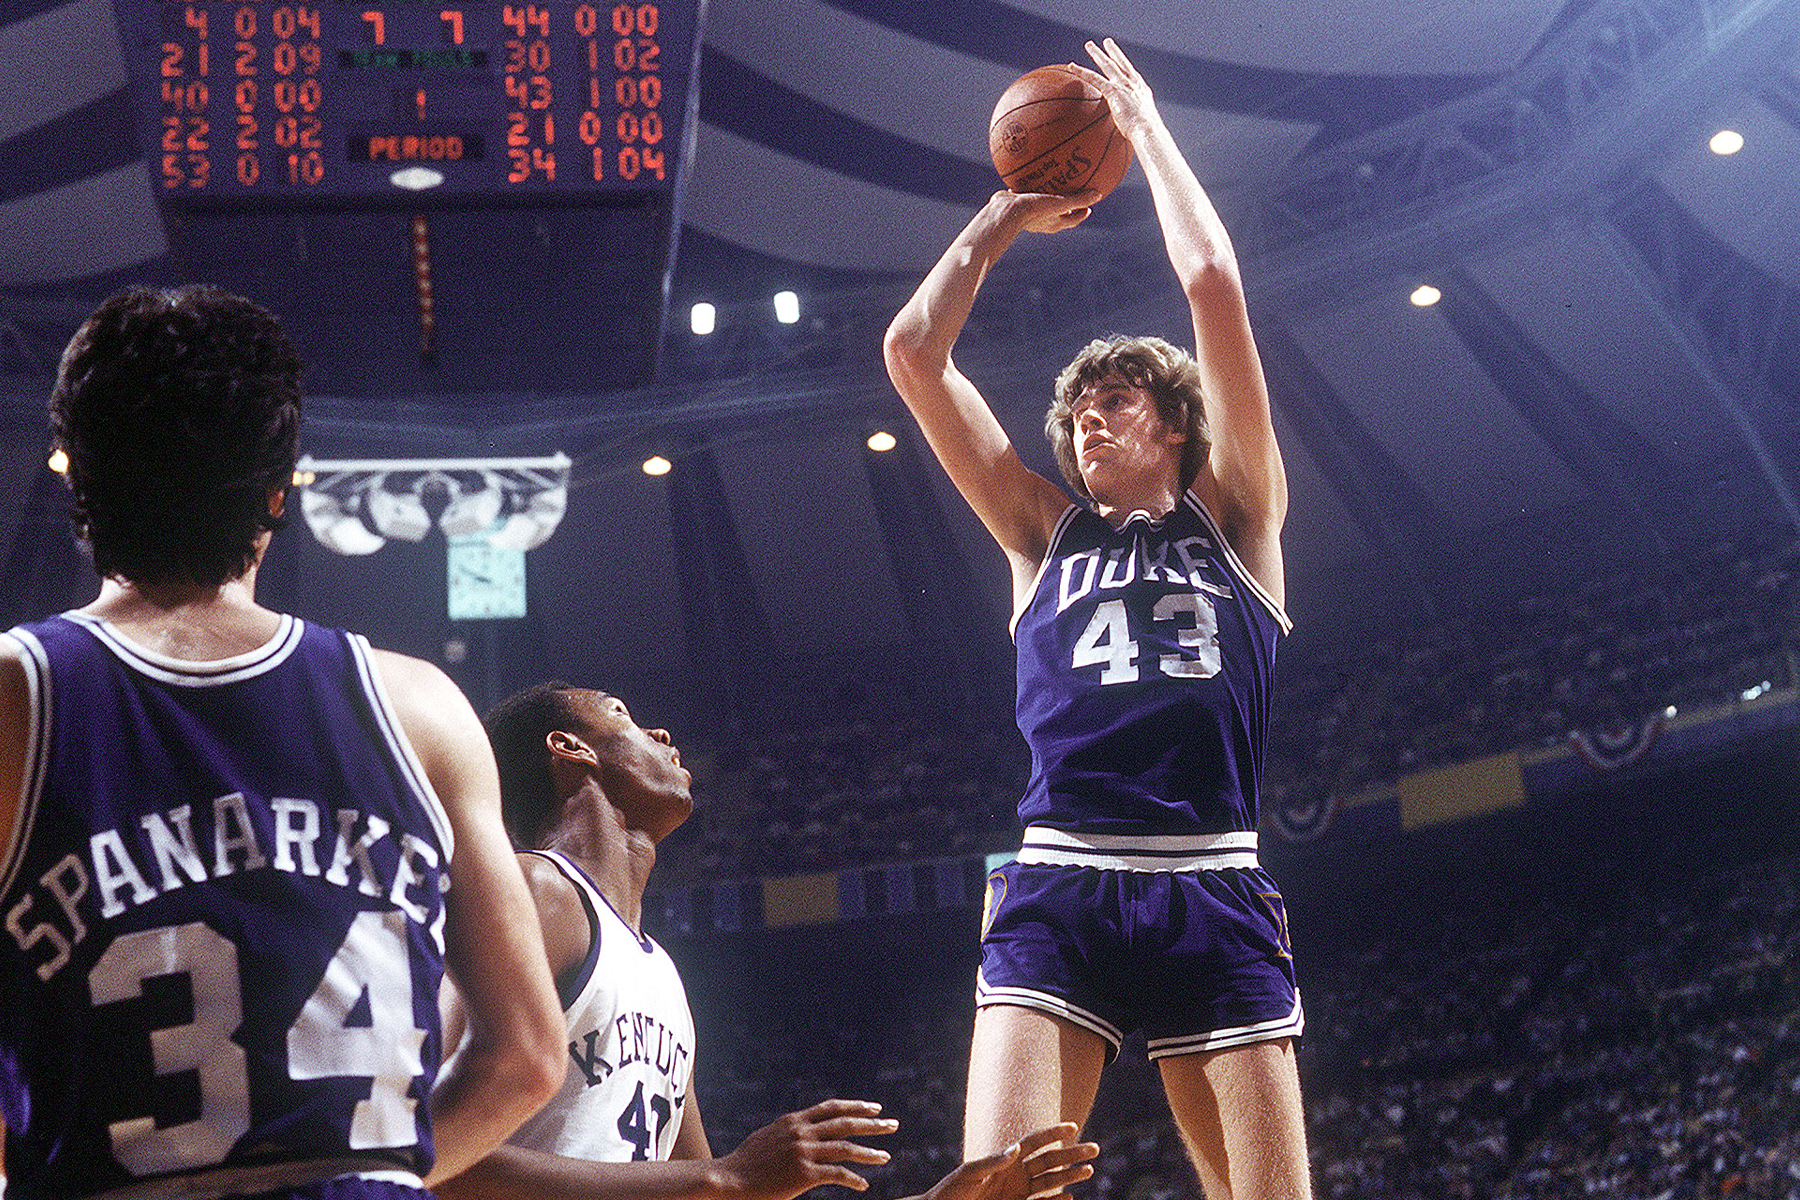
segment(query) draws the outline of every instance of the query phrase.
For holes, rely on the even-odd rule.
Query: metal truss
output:
[[[1782,74],[1770,65],[1793,53],[1793,32],[1783,35],[1781,17],[1794,11],[1788,0],[1603,0],[1575,19],[1514,73],[1485,89],[1361,138],[1305,156],[1233,218],[1241,256],[1254,262],[1253,287],[1294,304],[1337,285],[1441,259],[1445,252],[1502,238],[1524,226],[1594,209],[1594,196],[1614,194],[1626,187],[1711,96]]]
[[[1769,487],[1793,525],[1800,529],[1800,458],[1795,457],[1792,432],[1800,415],[1800,289],[1744,261],[1699,227],[1664,191],[1646,184],[1617,202],[1597,232],[1620,266],[1660,314],[1672,340],[1731,418]]]

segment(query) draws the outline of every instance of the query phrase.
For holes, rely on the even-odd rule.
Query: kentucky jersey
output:
[[[565,1008],[571,1061],[560,1091],[510,1138],[514,1144],[567,1157],[602,1162],[669,1160],[686,1104],[694,1059],[695,1029],[682,981],[671,958],[651,937],[638,935],[619,917],[580,866],[555,851],[537,851],[577,885],[592,932],[588,956],[557,981]]]
[[[1289,626],[1284,612],[1235,557],[1207,511],[1190,492],[1175,509],[1158,522],[1135,512],[1120,530],[1090,509],[1072,505],[1059,519],[1032,592],[1015,616],[1018,724],[1032,752],[1032,776],[1018,809],[1024,825],[1128,838],[1255,832],[1276,642]]]
[[[346,1174],[416,1184],[433,1162],[427,1103],[440,1051],[437,1001],[451,840],[449,823],[403,733],[362,638],[283,616],[275,637],[257,650],[221,661],[185,662],[146,651],[100,620],[76,612],[0,633],[22,651],[32,699],[29,758],[16,832],[0,869],[0,1087],[12,1197],[208,1196],[276,1189]]]

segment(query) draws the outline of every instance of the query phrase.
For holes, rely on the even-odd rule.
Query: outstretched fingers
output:
[[[894,1133],[900,1125],[896,1119],[877,1117],[881,1107],[873,1102],[831,1099],[814,1104],[801,1114],[808,1126],[807,1135],[811,1157],[815,1163],[856,1163],[866,1165],[882,1165],[890,1160],[888,1151],[860,1144],[856,1139],[884,1136]]]
[[[929,1200],[1032,1200],[1057,1194],[1070,1185],[1092,1177],[1091,1161],[1100,1153],[1097,1143],[1074,1141],[1080,1131],[1076,1124],[1066,1122],[1033,1132],[1000,1153],[964,1164],[933,1189]]]

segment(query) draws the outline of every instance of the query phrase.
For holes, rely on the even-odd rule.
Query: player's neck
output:
[[[1141,512],[1158,521],[1172,511],[1180,501],[1181,489],[1175,485],[1120,491],[1104,498],[1095,497],[1095,511],[1116,528],[1121,528],[1134,513]]]
[[[642,898],[656,857],[656,844],[647,834],[625,827],[616,809],[602,798],[589,810],[593,815],[576,827],[563,829],[546,843],[547,848],[560,851],[581,865],[614,910],[634,932],[641,933]]]
[[[195,661],[211,661],[254,651],[275,635],[281,616],[254,601],[255,566],[246,574],[221,585],[204,585],[183,581],[142,584],[114,578],[103,580],[100,595],[82,611],[107,621],[143,648],[174,658]]]
[[[1133,513],[1142,512],[1154,519],[1163,518],[1176,507],[1183,492],[1178,473],[1158,465],[1139,469],[1127,469],[1094,474],[1086,480],[1096,512],[1116,528],[1121,527]]]

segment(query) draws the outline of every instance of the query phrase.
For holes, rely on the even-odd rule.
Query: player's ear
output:
[[[577,762],[592,766],[597,766],[597,756],[592,748],[578,736],[568,731],[553,730],[546,737],[546,747],[554,757],[566,761]]]

